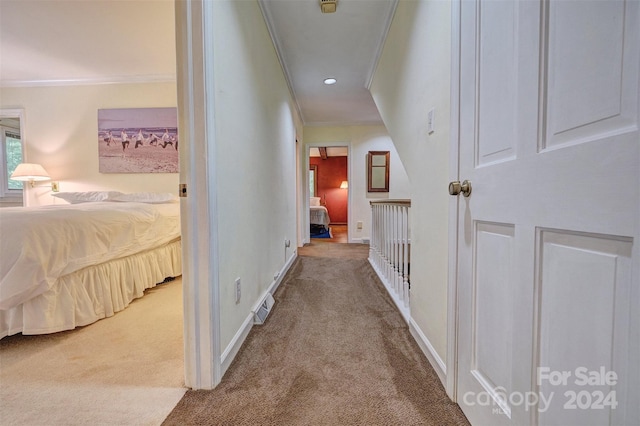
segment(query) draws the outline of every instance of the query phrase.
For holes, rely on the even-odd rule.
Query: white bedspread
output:
[[[330,220],[329,214],[327,209],[323,206],[310,206],[310,224],[323,225],[327,229],[329,228]]]
[[[180,236],[179,203],[155,204],[104,202],[25,208],[0,208],[0,309],[5,310],[20,304],[43,293],[51,288],[58,278],[90,266],[138,253],[172,241]]]

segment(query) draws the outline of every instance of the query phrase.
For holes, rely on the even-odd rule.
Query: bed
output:
[[[330,236],[330,230],[329,226],[330,222],[329,212],[325,206],[321,205],[321,201],[320,197],[310,197],[310,234],[312,238],[317,237],[321,237],[324,235]]]
[[[0,209],[0,338],[17,333],[30,334],[52,333],[90,324],[124,309],[136,298],[143,296],[145,290],[163,282],[166,278],[182,275],[179,206],[175,200],[164,202],[155,197],[114,196],[110,198],[104,196],[101,201],[38,207]]]
[[[329,231],[330,217],[327,208],[321,204],[321,197],[310,197],[310,229],[312,234],[317,233],[321,233]]]
[[[310,206],[310,225],[315,226],[322,227],[325,231],[329,229],[330,219],[328,211],[325,206]]]

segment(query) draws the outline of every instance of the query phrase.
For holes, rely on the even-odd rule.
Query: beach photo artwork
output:
[[[99,173],[179,173],[177,118],[177,110],[174,106],[167,108],[137,108],[103,109],[98,110],[98,135]]]

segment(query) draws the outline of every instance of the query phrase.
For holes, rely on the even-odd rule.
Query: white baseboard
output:
[[[365,244],[369,244],[370,242],[370,238],[366,237],[362,237],[364,238],[354,238],[350,241],[353,243]]]
[[[292,255],[285,264],[280,271],[277,279],[272,282],[267,290],[267,292],[273,295],[281,283],[286,273],[290,268],[297,257],[297,250],[294,250]],[[266,295],[266,292],[258,303],[254,307],[254,311],[259,307]]]
[[[278,278],[273,281],[263,295],[258,300],[253,308],[224,351],[221,356],[221,375],[223,376],[234,359],[248,335],[253,325],[253,313],[263,302],[268,292],[273,295],[281,283],[286,273],[290,268],[297,257],[297,250],[294,250],[293,254],[279,272]]]
[[[409,326],[410,332],[434,369],[444,387],[446,388],[446,365],[442,359],[437,353],[427,337],[424,334],[412,317]]]
[[[245,320],[240,328],[236,333],[227,347],[221,356],[221,376],[223,376],[231,364],[241,347],[249,333],[253,325],[253,313],[250,313]]]

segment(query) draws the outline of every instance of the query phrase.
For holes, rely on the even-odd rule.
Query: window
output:
[[[21,198],[23,185],[22,182],[9,179],[14,170],[23,160],[23,149],[18,120],[3,119],[0,128],[0,197],[5,198]]]

